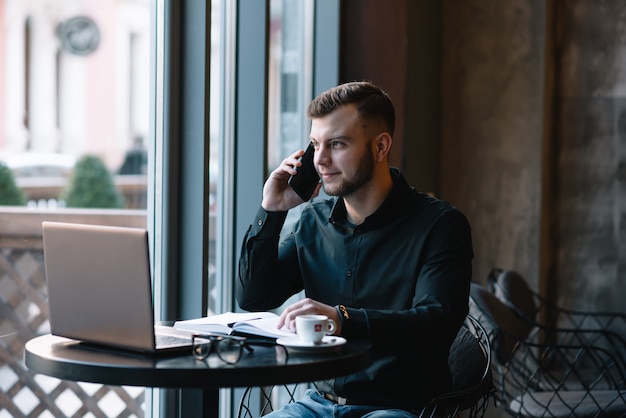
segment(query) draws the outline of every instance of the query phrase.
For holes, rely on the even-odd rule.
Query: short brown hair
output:
[[[313,119],[325,116],[331,113],[341,106],[348,104],[355,104],[360,115],[363,119],[370,120],[378,120],[383,122],[389,134],[393,136],[395,125],[395,110],[392,102],[388,94],[372,83],[371,82],[349,82],[332,88],[318,95],[309,105],[307,110],[307,114],[309,118]]]

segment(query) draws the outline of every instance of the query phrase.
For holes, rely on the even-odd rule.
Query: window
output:
[[[0,162],[22,195],[12,202],[3,201],[0,190],[0,243],[0,351],[8,355],[0,357],[0,416],[71,416],[75,415],[144,416],[144,388],[106,386],[95,384],[66,382],[40,375],[32,375],[23,367],[23,345],[31,336],[48,332],[45,274],[41,246],[41,219],[142,227],[146,226],[147,152],[152,145],[150,137],[150,54],[153,0],[45,0],[33,2],[18,0],[0,0]],[[79,167],[101,170],[96,183],[90,183],[89,193],[77,191],[76,182],[86,179],[79,172]],[[105,186],[117,198],[108,200],[94,190]]]
[[[263,183],[268,173],[282,158],[305,144],[309,132],[303,109],[313,95],[337,82],[337,45],[338,1],[224,0],[45,0],[38,2],[0,0],[0,80],[4,94],[0,98],[0,160],[9,165],[27,199],[21,207],[0,208],[2,219],[17,219],[25,213],[66,214],[64,194],[76,162],[86,154],[98,156],[112,177],[116,189],[122,196],[125,209],[81,208],[81,217],[106,215],[112,225],[145,226],[151,231],[155,300],[158,319],[181,319],[234,309],[233,280],[241,240],[259,204]],[[47,332],[46,300],[28,297],[45,292],[43,258],[37,238],[16,236],[7,221],[0,224],[1,266],[10,266],[10,273],[0,272],[0,349],[12,356],[0,360],[0,414],[18,415],[47,410],[53,415],[87,413],[81,398],[103,399],[104,415],[144,416],[160,409],[166,416],[173,407],[194,410],[194,397],[138,388],[104,387],[92,384],[68,384],[38,375],[32,388],[20,376],[24,371],[20,348],[30,336]],[[221,410],[228,411],[237,400],[234,396]],[[30,286],[34,292],[22,292]]]

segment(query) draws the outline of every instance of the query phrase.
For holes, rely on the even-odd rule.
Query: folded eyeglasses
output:
[[[246,337],[218,334],[192,334],[192,352],[195,358],[199,360],[205,360],[213,350],[217,354],[218,358],[228,364],[235,364],[241,359],[243,348],[250,352],[254,351],[246,342]]]

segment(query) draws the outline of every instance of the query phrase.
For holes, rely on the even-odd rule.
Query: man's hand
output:
[[[263,199],[261,205],[266,211],[271,212],[286,211],[304,202],[289,185],[288,182],[291,175],[297,175],[296,167],[301,166],[301,162],[297,160],[304,154],[304,150],[300,150],[282,161],[279,167],[272,172],[265,183],[263,190]],[[322,184],[319,184],[313,194],[313,198],[318,195]]]
[[[284,325],[287,329],[296,332],[295,321],[296,316],[308,314],[318,314],[325,315],[334,321],[336,325],[335,335],[341,334],[341,322],[338,316],[337,310],[332,306],[327,305],[309,298],[305,298],[287,307],[281,314],[279,319],[278,328],[282,328]]]

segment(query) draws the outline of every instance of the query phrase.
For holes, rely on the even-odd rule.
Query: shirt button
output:
[[[346,277],[351,277],[352,276],[352,272],[351,271],[347,271],[346,275],[348,276]]]
[[[263,220],[261,219],[259,219],[257,223],[258,223],[258,226],[261,226],[263,224]]]

